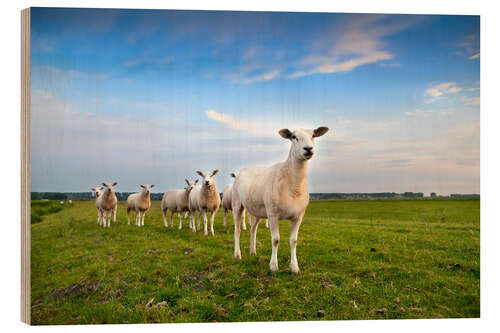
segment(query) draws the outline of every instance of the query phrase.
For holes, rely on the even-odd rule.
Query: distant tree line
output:
[[[424,194],[421,192],[406,192],[402,193],[390,192],[380,192],[378,193],[310,193],[310,199],[313,200],[340,199],[352,199],[375,198],[423,198]],[[31,200],[38,200],[46,199],[51,200],[64,200],[68,199],[77,200],[90,200],[94,198],[91,192],[31,192]],[[450,198],[479,198],[480,194],[451,194]],[[126,201],[129,195],[136,192],[116,192],[117,199],[120,201]],[[164,193],[151,193],[151,200],[156,201],[161,201]],[[431,192],[431,197],[438,197],[435,192]]]

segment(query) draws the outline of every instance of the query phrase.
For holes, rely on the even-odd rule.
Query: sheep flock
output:
[[[227,212],[232,211],[234,226],[234,258],[241,259],[241,254],[239,242],[241,229],[246,230],[245,216],[247,212],[250,231],[250,255],[256,255],[256,236],[259,223],[263,218],[271,233],[272,251],[269,267],[271,272],[279,271],[277,257],[280,240],[279,227],[279,220],[291,220],[290,246],[291,250],[290,269],[293,274],[299,273],[296,249],[299,229],[309,202],[309,193],[307,185],[307,175],[308,163],[315,153],[314,148],[315,139],[328,132],[328,127],[319,127],[313,130],[301,129],[293,131],[281,129],[278,134],[291,142],[288,158],[284,161],[270,166],[253,166],[242,169],[238,174],[230,173],[235,181],[224,188],[221,199],[214,178],[219,170],[196,172],[200,178],[193,181],[185,179],[186,185],[183,189],[173,189],[164,193],[161,203],[164,227],[174,227],[173,217],[177,213],[179,220],[178,229],[182,229],[182,219],[188,218],[188,227],[194,232],[200,229],[202,218],[204,235],[214,235],[214,218],[220,207],[223,211],[223,224],[225,228]],[[108,183],[102,182],[101,186],[92,188],[95,198],[98,224],[103,227],[111,227],[111,216],[116,223],[117,198],[113,189],[118,183]],[[154,185],[140,185],[141,191],[129,195],[126,204],[127,216],[129,225],[131,212],[135,213],[135,226],[144,226],[145,216],[151,205],[150,193]]]

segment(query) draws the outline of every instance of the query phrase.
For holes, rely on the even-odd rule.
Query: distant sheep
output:
[[[242,170],[237,176],[233,184],[232,204],[235,229],[234,236],[235,241],[234,258],[242,259],[239,243],[240,233],[240,225],[244,208],[256,218],[251,224],[250,237],[250,255],[256,255],[256,235],[259,222],[261,218],[269,218],[272,243],[272,254],[270,262],[270,269],[272,273],[278,271],[277,253],[280,240],[278,220],[287,219],[291,221],[291,233],[290,237],[291,257],[290,266],[292,273],[299,274],[299,268],[296,256],[296,248],[298,231],[309,202],[309,192],[307,186],[307,166],[314,153],[314,138],[322,136],[328,131],[328,127],[320,127],[314,130],[297,130],[293,132],[287,129],[283,129],[278,132],[282,137],[291,141],[291,146],[288,158],[285,162],[275,164],[269,167],[250,167]]]
[[[100,219],[101,222],[99,224],[105,227],[110,227],[111,214],[114,213],[114,222],[116,222],[116,218],[117,198],[114,191],[114,187],[119,183],[115,182],[113,184],[105,183],[104,182],[100,184],[104,187],[102,193],[96,200],[96,205],[101,214]]]
[[[173,217],[174,213],[178,213],[179,221],[179,229],[182,229],[182,218],[181,213],[189,211],[189,197],[190,193],[199,180],[198,179],[193,182],[189,182],[189,180],[185,179],[187,185],[184,189],[172,190],[166,192],[162,198],[161,207],[163,214],[164,226],[168,228],[167,214],[167,210],[170,210],[170,223],[173,228]],[[191,218],[190,220],[190,228],[191,226]]]
[[[227,184],[223,191],[222,198],[223,220],[223,226],[226,227],[226,219],[227,211],[232,211],[232,192],[233,184]],[[245,216],[245,212],[243,212],[243,216],[242,221],[243,230],[246,230]],[[234,178],[237,176],[233,173],[229,175]]]
[[[212,235],[214,235],[214,231],[213,227],[215,215],[220,205],[221,200],[214,181],[213,176],[217,175],[218,169],[211,172],[206,172],[196,171],[203,179],[200,185],[194,187],[189,196],[189,208],[191,217],[192,225],[194,225],[195,213],[199,211],[198,220],[202,214],[203,215],[204,221],[204,235],[208,235],[207,226],[207,212],[211,213],[210,220],[210,231]]]
[[[126,205],[128,221],[128,224],[130,224],[130,212],[135,210],[135,222],[137,226],[144,226],[144,220],[146,213],[149,209],[151,205],[150,195],[151,193],[151,189],[156,185],[140,185],[142,191],[138,193],[134,193],[128,196]]]
[[[72,204],[72,200],[71,199],[67,201],[69,202],[67,203]]]

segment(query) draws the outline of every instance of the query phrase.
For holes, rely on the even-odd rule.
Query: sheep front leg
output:
[[[265,220],[265,227],[268,228],[269,228],[269,222],[267,218]]]
[[[298,274],[300,270],[298,264],[296,254],[296,248],[298,235],[298,231],[300,227],[302,221],[303,215],[300,215],[300,216],[296,218],[291,221],[290,247],[291,251],[291,260],[290,264],[291,272],[294,274]]]
[[[117,208],[116,206],[113,210],[113,222],[116,223],[116,214]]]
[[[181,230],[182,228],[182,217],[181,212],[178,212],[179,224],[179,225],[178,229]]]
[[[278,249],[280,241],[279,228],[279,222],[277,217],[273,216],[269,217],[272,246],[272,254],[270,262],[270,269],[272,273],[277,272],[278,270],[278,261],[277,257]]]
[[[203,211],[204,227],[204,235],[207,236],[208,234],[207,226],[208,222],[207,215],[206,211]]]
[[[194,212],[191,212],[192,226],[192,231],[194,232],[198,231],[196,229],[196,211],[192,211]]]
[[[143,211],[142,216],[142,221],[141,225],[144,226],[145,215],[146,215],[147,210],[145,211]]]
[[[253,216],[250,216],[250,255],[256,255],[256,237],[258,226],[260,219]]]
[[[140,212],[141,211],[137,210],[135,212],[135,220],[136,226],[140,226]]]
[[[223,209],[223,227],[226,227],[226,218],[227,210],[225,209]]]
[[[213,237],[214,235],[214,220],[217,210],[217,209],[211,212],[210,221],[210,230]]]

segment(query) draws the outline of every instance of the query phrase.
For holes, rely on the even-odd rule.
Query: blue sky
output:
[[[32,191],[83,191],[103,181],[118,181],[120,191],[136,190],[139,183],[156,183],[160,192],[182,185],[184,177],[194,179],[196,170],[221,169],[217,184],[220,190],[230,181],[229,173],[251,165],[269,164],[285,159],[290,145],[276,134],[280,128],[329,126],[331,130],[328,135],[317,140],[318,153],[311,162],[309,185],[312,192],[435,191],[439,193],[479,193],[479,85],[480,53],[478,16],[408,15],[196,11],[125,10],[33,8],[31,17],[32,113]]]

